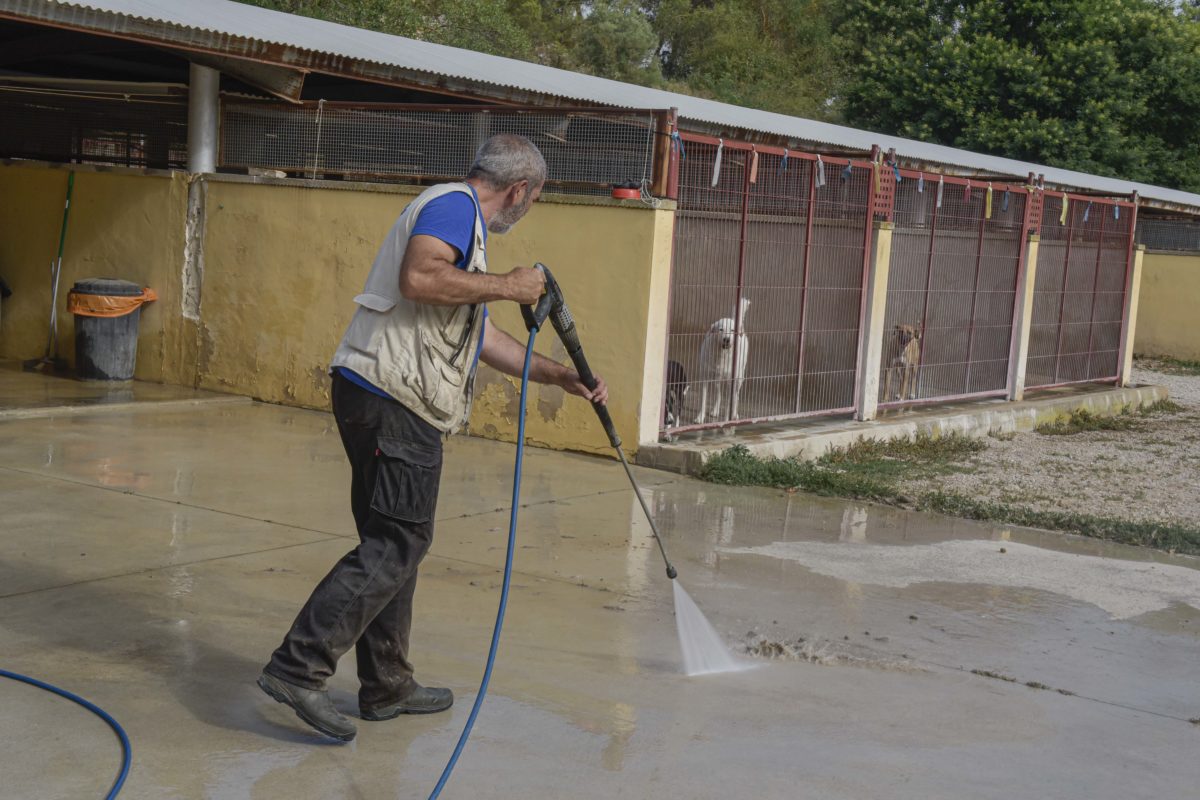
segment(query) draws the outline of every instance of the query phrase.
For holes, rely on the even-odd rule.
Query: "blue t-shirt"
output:
[[[421,209],[411,235],[428,235],[433,236],[453,247],[458,257],[455,263],[461,269],[465,269],[473,255],[475,222],[478,211],[478,196],[471,186],[472,197],[457,191],[445,194],[430,201]],[[337,366],[337,371],[350,381],[371,392],[390,399],[390,395],[351,370]],[[481,327],[479,344],[472,367],[472,372],[477,366],[483,343],[483,330]],[[487,226],[480,217],[485,243],[487,238]],[[488,318],[487,306],[483,305],[483,320]]]

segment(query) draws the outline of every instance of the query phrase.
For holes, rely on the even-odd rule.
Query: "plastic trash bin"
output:
[[[76,376],[81,380],[128,381],[134,376],[141,305],[157,298],[154,292],[129,281],[106,278],[94,278],[77,281],[68,297],[68,309],[75,317],[75,354]]]

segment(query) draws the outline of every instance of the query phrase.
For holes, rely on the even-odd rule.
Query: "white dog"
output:
[[[734,320],[728,317],[717,320],[710,327],[703,340],[700,351],[701,397],[697,423],[702,425],[709,414],[715,419],[720,419],[722,390],[734,377],[734,363],[735,359],[737,372],[730,404],[730,419],[737,418],[739,397],[743,385],[748,357],[748,342],[745,330],[745,315],[751,303],[748,298],[741,299],[736,348],[734,344],[735,334]],[[711,389],[713,397],[710,413],[708,400]]]

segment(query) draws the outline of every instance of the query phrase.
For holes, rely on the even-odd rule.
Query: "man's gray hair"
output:
[[[491,137],[481,146],[467,175],[468,179],[480,179],[492,189],[501,190],[521,181],[528,180],[531,188],[540,186],[546,181],[547,169],[544,158],[535,145],[526,137],[515,134],[498,134]]]

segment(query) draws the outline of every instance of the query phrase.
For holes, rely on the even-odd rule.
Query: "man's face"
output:
[[[523,182],[514,187],[511,202],[495,214],[488,223],[488,229],[490,233],[503,234],[510,230],[528,211],[532,203],[540,196],[542,188],[541,184],[530,191],[528,182]]]

